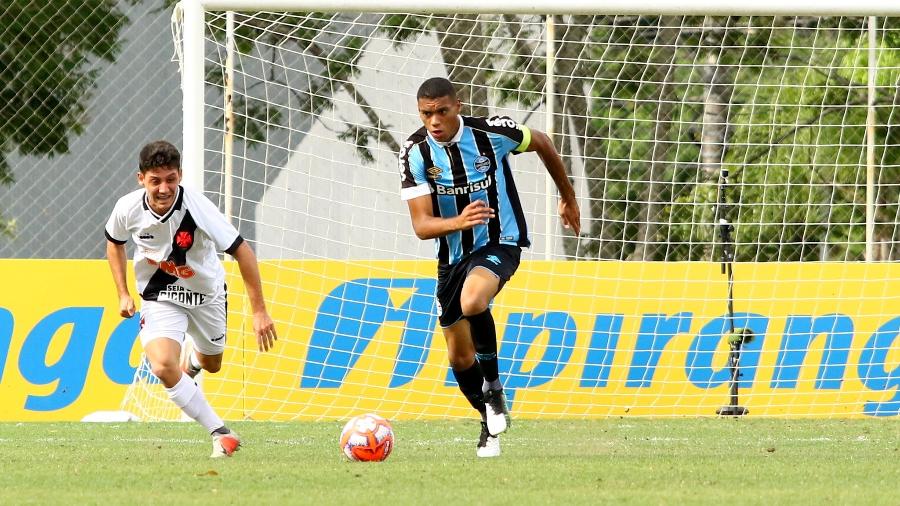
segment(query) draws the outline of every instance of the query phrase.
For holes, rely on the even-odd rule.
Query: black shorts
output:
[[[442,327],[449,327],[463,318],[460,300],[462,289],[467,276],[474,268],[483,267],[495,274],[500,280],[498,292],[517,270],[520,262],[521,248],[517,246],[505,245],[488,245],[469,254],[453,265],[439,264],[438,269],[437,297],[440,323]]]

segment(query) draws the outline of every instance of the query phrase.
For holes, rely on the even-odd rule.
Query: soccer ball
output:
[[[390,454],[394,445],[394,435],[390,423],[385,419],[372,413],[354,417],[345,424],[340,437],[340,447],[346,457],[352,461],[376,462],[385,460]]]

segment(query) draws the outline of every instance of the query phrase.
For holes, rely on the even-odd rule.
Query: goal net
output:
[[[900,34],[899,11],[836,12],[800,10],[746,16],[739,2],[723,2],[718,12],[703,15],[687,2],[680,16],[637,5],[630,12],[563,13],[563,1],[550,15],[510,13],[434,14],[364,12],[321,13],[298,0],[294,12],[249,12],[257,2],[215,2],[222,10],[187,3],[173,30],[185,89],[185,169],[232,220],[260,257],[265,292],[280,335],[274,352],[258,353],[237,267],[229,262],[229,339],[222,372],[204,378],[204,390],[223,417],[263,420],[336,419],[371,410],[390,418],[449,418],[474,416],[452,377],[435,305],[436,267],[433,241],[417,240],[399,190],[398,154],[408,136],[422,126],[414,93],[426,77],[445,76],[455,84],[466,116],[504,116],[551,135],[574,185],[582,213],[582,236],[575,237],[558,222],[556,190],[534,152],[512,157],[513,172],[532,241],[516,274],[493,302],[501,374],[514,417],[713,416],[724,406],[744,406],[752,416],[897,416],[900,411],[900,216],[900,154],[897,122]],[[124,403],[155,419],[153,384],[137,377]],[[420,9],[448,10],[437,2],[424,2]],[[741,329],[750,329],[754,339],[737,340]],[[202,30],[190,24],[200,11]]]

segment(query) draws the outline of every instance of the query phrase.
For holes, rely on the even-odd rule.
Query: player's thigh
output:
[[[521,247],[507,245],[490,245],[473,252],[468,262],[466,279],[461,292],[461,303],[464,314],[468,316],[480,313],[487,309],[491,301],[502,289],[505,284],[516,272],[520,263]]]
[[[207,366],[220,365],[226,342],[227,311],[224,294],[205,305],[190,308],[188,316],[189,322],[187,333],[193,338],[195,350],[201,355],[199,359],[206,370]]]
[[[145,301],[141,307],[140,338],[142,346],[146,352],[149,344],[160,339],[173,340],[177,345],[177,349],[180,350],[189,325],[188,317],[185,308],[167,302]],[[164,349],[168,349],[167,345]]]
[[[475,353],[469,322],[463,318],[450,326],[442,328],[448,351],[448,357],[451,364],[457,367],[464,367],[471,364],[474,359]]]
[[[179,369],[179,358],[182,344],[174,340],[163,337],[151,340],[144,346],[144,353],[151,367],[152,372],[157,376],[162,378],[166,373],[173,373]]]
[[[468,315],[480,313],[487,309],[491,301],[498,292],[500,288],[501,279],[497,274],[485,267],[477,266],[472,269],[467,276],[462,288],[460,303],[464,314]]]
[[[439,266],[438,273],[438,279],[436,297],[438,308],[440,324],[442,328],[446,328],[456,324],[463,318],[462,310],[460,304],[460,298],[463,285],[465,281],[466,271],[465,265],[457,265],[453,266]]]

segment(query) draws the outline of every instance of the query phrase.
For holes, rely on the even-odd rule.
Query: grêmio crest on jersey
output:
[[[134,266],[137,288],[143,300],[166,301],[186,307],[203,305],[225,291],[225,273],[218,255],[222,251],[233,253],[243,240],[234,227],[228,222],[215,205],[201,193],[179,186],[173,205],[164,215],[158,215],[149,207],[145,189],[136,190],[119,199],[106,225],[105,232],[108,240],[121,245],[131,239],[134,243]]]

